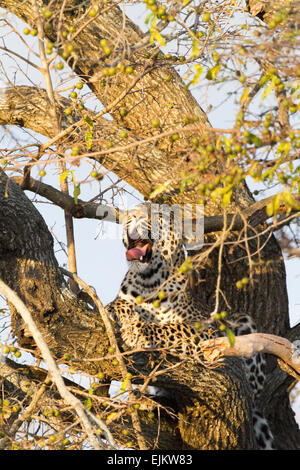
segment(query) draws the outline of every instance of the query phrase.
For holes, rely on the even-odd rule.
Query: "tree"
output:
[[[0,6],[27,23],[21,34],[3,17],[6,27],[27,45],[30,56],[26,59],[3,43],[4,52],[42,74],[43,86],[35,84],[18,85],[4,69],[3,75],[9,85],[0,96],[0,124],[30,129],[47,139],[2,150],[0,217],[0,291],[6,296],[10,310],[12,330],[19,348],[5,344],[3,353],[17,353],[21,348],[46,361],[50,372],[29,363],[21,366],[8,357],[0,368],[2,379],[2,448],[18,447],[79,448],[88,441],[94,447],[126,445],[133,448],[188,449],[255,449],[251,417],[250,391],[238,358],[227,358],[220,368],[153,354],[154,369],[145,350],[123,355],[122,343],[94,291],[77,277],[72,218],[100,218],[98,209],[103,199],[103,193],[86,203],[79,198],[85,180],[93,178],[100,182],[106,172],[112,171],[153,203],[178,204],[205,204],[205,248],[191,254],[192,265],[188,273],[189,287],[196,301],[210,312],[247,312],[256,322],[259,331],[294,341],[299,337],[299,325],[290,329],[284,262],[280,246],[273,233],[294,222],[299,214],[299,173],[297,163],[300,135],[294,118],[298,110],[299,67],[296,52],[299,41],[295,26],[299,20],[296,2],[250,2],[245,6],[239,1],[162,3],[152,0],[145,2],[147,13],[144,32],[128,18],[116,2],[100,1],[27,2],[2,0]],[[269,355],[268,380],[260,404],[271,426],[277,449],[299,449],[299,434],[289,402],[288,389],[299,375],[291,344],[283,342],[288,354],[270,348],[271,336],[266,336],[266,350],[281,357],[279,364]],[[212,128],[205,113],[191,93],[198,84],[212,88],[233,83],[232,126],[227,129]],[[39,212],[24,193],[25,189],[41,195],[64,210],[68,251],[68,271],[60,269],[54,253],[52,237]],[[93,379],[89,390],[69,380],[62,383],[52,358],[73,370],[82,371]],[[273,190],[273,194],[256,203],[246,184],[247,177]],[[121,392],[129,392],[128,402],[112,399],[107,391],[112,380],[121,380]],[[172,392],[167,398],[145,398],[144,393],[149,383]],[[60,190],[45,183],[43,177],[58,168]],[[85,158],[91,166],[90,174],[78,182],[76,171]],[[104,106],[98,111],[84,104],[89,93]],[[41,163],[40,180],[33,179],[31,172]],[[225,355],[244,354],[225,345]],[[288,247],[293,249],[295,241],[289,239]],[[268,104],[258,108],[258,99]],[[139,392],[134,391],[133,384],[139,384]]]

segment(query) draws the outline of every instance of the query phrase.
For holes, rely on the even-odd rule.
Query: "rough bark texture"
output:
[[[49,346],[55,348],[57,356],[61,356],[65,353],[72,351],[75,357],[90,357],[91,354],[102,358],[107,348],[107,341],[99,342],[91,336],[91,330],[96,329],[102,334],[104,329],[97,315],[83,303],[77,300],[68,289],[55,258],[53,248],[53,239],[45,223],[39,213],[18,186],[7,178],[2,171],[0,177],[0,253],[1,277],[20,297],[34,315],[40,326]],[[12,308],[12,326],[20,344],[24,346],[32,346],[30,335],[22,323],[19,315]],[[97,363],[87,366],[93,374],[97,372]]]
[[[49,345],[59,357],[65,352],[78,359],[102,357],[107,350],[108,340],[99,317],[81,301],[70,295],[54,257],[51,237],[44,222],[21,190],[1,173],[0,190],[0,277],[19,294],[34,316]],[[230,360],[226,369],[208,370],[194,364],[188,364],[179,371],[161,376],[158,385],[170,390],[172,399],[167,400],[181,419],[175,423],[168,415],[163,417],[163,433],[159,444],[159,448],[229,449],[254,448],[250,417],[249,393],[245,384],[245,378],[238,360]],[[224,249],[222,264],[223,275],[221,287],[232,310],[248,313],[254,317],[261,331],[287,336],[289,325],[284,263],[274,236],[267,241],[263,236],[247,245],[243,243]],[[116,96],[129,87],[137,75],[148,66],[152,70],[137,83],[135,91],[109,110],[116,123],[127,127],[134,135],[134,139],[147,136],[147,126],[168,103],[174,103],[166,112],[164,130],[175,129],[181,122],[184,115],[199,115],[199,134],[209,125],[205,116],[189,93],[182,85],[181,79],[169,66],[156,68],[142,57],[134,58],[138,64],[133,75],[117,75],[104,90],[97,81],[90,85],[98,98],[106,105],[110,105]],[[144,38],[141,32],[130,20],[123,23],[124,18],[117,6],[90,23],[76,38],[76,62],[73,69],[82,77],[90,77],[100,72],[104,64],[99,55],[99,41],[102,37],[115,39],[122,32],[131,45]],[[130,157],[130,168],[126,159],[114,160],[114,170],[147,197],[155,185],[167,180],[171,170],[176,180],[176,169],[180,168],[180,154],[175,155],[178,166],[174,167],[174,151],[163,139],[157,148],[144,155],[142,161],[137,152]],[[291,449],[300,448],[299,440],[288,398],[285,379],[281,374],[274,394],[265,396],[262,407],[267,409],[275,441],[279,448]],[[195,296],[209,308],[214,306],[218,253],[215,249],[209,261],[201,271],[194,273],[192,288]],[[0,5],[32,25],[30,2],[3,0]],[[94,374],[100,368],[110,378],[116,378],[116,373],[109,361],[80,362],[82,369]],[[39,116],[39,130],[24,113],[14,124],[27,126],[51,137],[51,123]],[[32,345],[17,315],[12,309],[13,329],[21,345]],[[169,202],[197,202],[197,194],[192,190],[184,193],[174,192]],[[252,199],[246,188],[242,186],[233,203],[245,208]],[[250,274],[254,277],[247,292],[235,289],[235,281]],[[157,422],[145,425],[152,440],[157,433]],[[214,215],[220,211],[216,203],[206,205],[207,214]],[[119,106],[130,109],[125,119],[120,117]],[[270,388],[275,374],[273,362],[270,366]],[[148,363],[143,360],[140,370],[149,373]],[[75,13],[71,10],[66,12],[66,25]],[[47,108],[33,106],[42,117]],[[249,251],[255,263],[249,272]],[[65,2],[74,9],[80,2]],[[171,81],[164,80],[165,74],[171,74]]]

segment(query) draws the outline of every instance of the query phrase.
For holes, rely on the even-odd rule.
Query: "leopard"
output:
[[[122,237],[128,264],[128,270],[121,284],[117,297],[107,308],[112,320],[117,324],[123,341],[128,349],[161,349],[180,358],[192,358],[196,361],[201,361],[202,343],[216,335],[224,335],[218,328],[213,328],[213,319],[210,312],[198,304],[187,288],[187,264],[189,259],[181,230],[175,230],[181,225],[176,223],[176,216],[169,210],[155,210],[152,204],[144,203],[136,206],[127,212],[122,221]],[[241,358],[253,397],[253,420],[254,434],[259,450],[273,450],[273,436],[265,417],[255,406],[266,381],[264,356],[259,353],[249,358]],[[236,313],[230,316],[230,328],[234,335],[243,335],[257,332],[253,319],[248,314]]]

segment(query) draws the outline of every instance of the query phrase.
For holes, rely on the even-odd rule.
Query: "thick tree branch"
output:
[[[21,316],[28,327],[33,337],[36,344],[39,349],[44,360],[48,367],[51,378],[55,384],[61,396],[65,401],[69,405],[75,410],[82,424],[83,428],[86,432],[92,446],[96,449],[104,448],[97,435],[96,430],[90,419],[100,425],[102,431],[112,448],[115,448],[114,441],[107,427],[98,419],[91,417],[78,398],[77,398],[67,389],[60,372],[44,338],[37,326],[25,304],[21,300],[12,289],[11,289],[0,279],[0,292],[2,293],[9,303],[13,305]]]
[[[63,209],[68,211],[76,218],[89,218],[108,221],[117,223],[121,222],[123,211],[106,205],[86,202],[78,199],[76,203],[73,197],[65,194],[51,186],[47,184],[30,177],[24,177],[18,176],[12,178],[16,183],[21,186],[23,190],[28,190],[44,197]],[[260,225],[270,218],[266,210],[269,203],[273,200],[274,196],[270,196],[252,204],[246,209],[239,213],[204,217],[204,232],[205,234],[221,231],[225,228],[229,228],[230,231],[240,231],[247,227],[254,228]],[[291,215],[298,217],[300,213],[295,207],[300,204],[300,196],[296,193],[293,197],[294,209],[289,206],[283,200],[277,212],[281,217],[274,225],[274,229],[280,228],[287,218],[289,219]]]
[[[271,354],[278,357],[298,373],[300,378],[300,347],[284,338],[274,335],[259,333],[250,334],[236,337],[235,338],[234,346],[230,346],[229,340],[225,337],[221,337],[203,342],[203,349],[204,357],[208,360],[212,359],[213,360],[220,355],[238,357],[244,357],[249,358],[258,353],[262,353]]]
[[[111,206],[86,202],[78,199],[76,203],[73,197],[64,193],[50,185],[37,180],[31,177],[22,177],[18,176],[11,178],[24,190],[28,190],[45,198],[64,210],[68,211],[74,218],[88,218],[101,220],[105,219],[106,221],[119,223],[120,218],[122,211],[116,209]]]
[[[168,189],[170,193],[174,192],[174,196],[182,198],[177,188],[180,169],[182,163],[181,159],[176,163],[178,175],[174,174],[174,162],[181,152],[168,157],[168,149],[155,145],[160,138],[161,134],[159,130],[156,136],[145,137],[131,132],[126,140],[121,137],[122,130],[127,132],[125,127],[115,125],[112,121],[99,117],[93,124],[93,145],[91,152],[87,152],[84,144],[86,131],[88,127],[81,115],[73,113],[71,119],[64,114],[64,110],[71,103],[63,97],[57,96],[57,108],[61,118],[61,127],[65,130],[59,143],[67,148],[78,144],[81,153],[100,162],[108,170],[114,171],[121,178],[125,180],[145,196],[149,196],[153,189],[163,181],[170,180]],[[49,142],[41,146],[33,157],[31,165],[37,163],[41,155],[41,151],[56,143],[56,138],[53,133],[53,127],[48,111],[47,97],[44,90],[25,86],[6,88],[0,95],[0,125],[17,125],[37,132],[50,138]],[[93,119],[93,113],[87,112],[84,114]],[[172,131],[166,133],[167,138],[171,135]],[[112,148],[108,150],[108,142]],[[14,165],[18,165],[14,159]],[[93,151],[97,148],[97,153]]]
[[[101,77],[107,61],[99,42],[102,37],[113,43],[119,42],[120,46],[118,53],[119,57],[125,56],[130,47],[144,40],[145,35],[138,26],[131,21],[117,5],[98,1],[99,15],[88,23],[83,14],[88,11],[93,2],[81,2],[81,0],[67,0],[63,14],[64,27],[67,29],[74,24],[76,18],[76,35],[75,46],[76,60],[74,67],[76,73],[85,78],[96,95],[108,107],[122,91],[128,88],[134,77],[138,76],[144,68],[153,64],[153,58],[147,58],[144,50],[136,53],[128,60],[122,61],[126,64],[136,64],[134,73],[129,75],[121,73],[111,79],[108,87],[101,86]],[[139,82],[132,93],[126,95],[122,101],[111,112],[115,121],[138,133],[142,133],[145,128],[145,117],[150,124],[161,112],[163,108],[160,103],[173,102],[173,107],[165,114],[164,125],[165,129],[176,126],[177,123],[182,121],[182,112],[192,115],[198,114],[200,118],[199,124],[199,130],[208,125],[207,117],[191,94],[186,88],[181,78],[171,66],[165,65],[144,76]],[[32,26],[34,26],[30,4],[21,0],[1,0],[0,6],[7,9]],[[121,106],[131,111],[123,119],[119,112]],[[55,33],[49,33],[49,39],[55,42],[56,38]],[[166,81],[165,77],[171,75],[172,81]],[[99,78],[89,83],[89,78]],[[99,50],[96,57],[95,50]],[[148,48],[153,49],[149,43]]]

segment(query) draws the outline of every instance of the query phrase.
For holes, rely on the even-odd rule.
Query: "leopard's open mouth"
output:
[[[139,261],[145,263],[149,262],[151,260],[152,250],[152,245],[150,240],[148,239],[143,239],[139,238],[135,240],[136,239],[133,239],[128,236],[128,248],[126,252],[126,257],[128,261]]]

